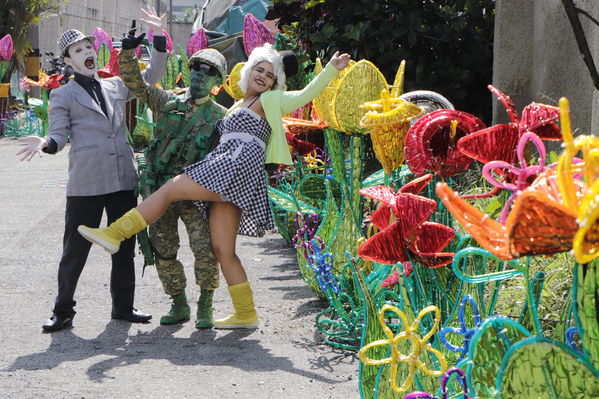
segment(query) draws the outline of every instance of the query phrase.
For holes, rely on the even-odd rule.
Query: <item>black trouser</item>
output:
[[[122,191],[108,194],[95,196],[73,196],[67,197],[65,217],[65,229],[63,243],[63,252],[58,271],[58,294],[55,301],[54,313],[72,316],[76,313],[73,309],[75,305],[74,296],[77,283],[86,261],[92,244],[81,236],[76,229],[80,225],[98,227],[100,223],[104,209],[106,209],[107,219],[109,224],[137,205],[137,199],[133,191]],[[133,307],[135,280],[134,262],[135,236],[122,242],[119,251],[112,256],[112,265],[110,287],[113,313],[128,313]]]

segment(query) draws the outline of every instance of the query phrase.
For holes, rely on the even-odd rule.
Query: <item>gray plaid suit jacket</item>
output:
[[[126,190],[133,190],[137,188],[137,173],[135,167],[133,151],[127,139],[125,115],[125,103],[135,97],[133,93],[127,88],[119,77],[100,79],[101,86],[107,109],[108,117],[103,113],[101,108],[81,86],[73,80],[67,84],[51,92],[49,103],[49,130],[48,137],[56,141],[58,151],[62,150],[70,137],[69,166],[68,171],[67,196],[90,196],[106,194]],[[165,71],[168,52],[163,53],[154,50],[148,67],[144,72],[144,78],[148,83],[153,84],[159,81]]]

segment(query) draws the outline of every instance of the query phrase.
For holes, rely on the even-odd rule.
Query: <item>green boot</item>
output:
[[[165,315],[160,318],[160,324],[174,324],[190,320],[190,308],[187,303],[187,299],[184,291],[183,293],[176,295],[172,296],[173,300],[170,311]]]
[[[195,326],[199,329],[208,328],[212,328],[214,325],[213,313],[212,302],[214,291],[212,290],[206,290],[202,289],[200,297],[198,301],[197,314],[197,318]]]

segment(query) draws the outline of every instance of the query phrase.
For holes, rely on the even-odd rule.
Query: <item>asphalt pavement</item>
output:
[[[141,276],[143,260],[140,254],[136,255],[137,281],[135,307],[154,316],[150,324],[134,324],[110,318],[111,303],[109,291],[110,257],[100,247],[93,247],[76,291],[77,313],[71,328],[50,334],[42,333],[41,324],[50,317],[57,288],[56,273],[61,253],[68,163],[68,147],[60,153],[21,163],[15,155],[20,147],[15,139],[0,137],[0,266],[3,276],[0,280],[0,340],[2,349],[0,359],[0,398],[351,398],[358,398],[358,360],[355,353],[333,349],[324,343],[314,324],[316,315],[327,306],[315,297],[300,276],[294,250],[275,232],[260,238],[239,237],[238,253],[249,274],[261,325],[256,331],[196,330],[193,321],[173,326],[161,326],[157,321],[170,307],[170,298],[165,295],[153,267],[146,268],[145,275]],[[193,282],[192,257],[182,225],[180,258],[185,266],[188,279],[187,295],[194,303],[200,292]],[[217,318],[229,314],[231,306],[223,279],[215,295],[214,305]]]

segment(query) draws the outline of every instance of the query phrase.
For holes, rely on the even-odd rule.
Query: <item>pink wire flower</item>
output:
[[[12,37],[10,34],[5,35],[1,40],[0,38],[0,61],[7,61],[13,56],[13,52],[14,48]]]
[[[190,57],[196,52],[200,50],[204,49],[208,47],[208,40],[204,29],[200,28],[197,32],[190,37],[186,48],[187,56]]]
[[[244,49],[247,55],[249,56],[254,48],[259,47],[267,43],[274,44],[274,37],[266,25],[251,14],[246,14],[244,18],[244,26],[243,37]]]
[[[97,53],[103,43],[107,43],[106,44],[109,50],[113,50],[113,44],[111,36],[105,31],[101,28],[100,27],[96,27],[96,29],[92,32],[92,36],[94,36],[95,40],[93,44],[95,52]]]
[[[482,172],[486,180],[493,185],[499,188],[508,190],[512,193],[506,202],[500,216],[499,222],[504,225],[512,203],[521,191],[529,187],[536,178],[545,168],[545,160],[546,152],[545,147],[540,138],[535,133],[527,132],[521,136],[517,146],[517,156],[519,167],[504,161],[492,161],[484,165]],[[537,148],[539,165],[528,165],[524,153],[526,146],[529,141]],[[504,171],[503,175],[508,177],[500,181],[493,175],[493,171],[497,172]]]

